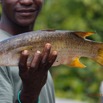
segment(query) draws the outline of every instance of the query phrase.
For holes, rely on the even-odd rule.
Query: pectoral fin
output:
[[[85,38],[86,38],[86,37],[91,35],[95,33],[93,32],[76,32],[74,33],[80,37]]]
[[[86,66],[80,62],[78,57],[77,57],[73,59],[69,65],[69,66],[81,68],[85,68]]]

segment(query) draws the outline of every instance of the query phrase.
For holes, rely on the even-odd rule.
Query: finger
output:
[[[51,48],[51,44],[49,43],[48,42],[45,46],[45,47],[42,53],[42,59],[41,63],[45,65],[47,63],[50,52]]]
[[[41,52],[39,51],[38,50],[35,54],[30,66],[30,71],[38,70],[37,69],[41,61]]]
[[[49,70],[49,69],[53,64],[55,61],[57,57],[57,51],[53,51],[49,57],[48,63],[47,68],[48,66],[47,70]]]
[[[24,50],[21,55],[20,58],[18,66],[19,64],[19,72],[22,73],[27,71],[28,70],[27,65],[27,61],[29,54],[27,50]]]

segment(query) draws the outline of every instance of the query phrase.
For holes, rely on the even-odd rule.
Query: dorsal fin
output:
[[[95,33],[96,32],[76,32],[74,33],[80,37],[85,38],[86,38],[86,37],[91,35]]]

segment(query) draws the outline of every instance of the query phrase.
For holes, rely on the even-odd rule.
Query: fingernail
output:
[[[46,46],[47,49],[50,49],[51,45],[50,43],[47,43]]]
[[[38,49],[37,52],[39,55],[41,53]]]
[[[57,51],[53,51],[53,54],[56,55],[57,55]]]
[[[22,53],[22,54],[27,55],[29,54],[28,50],[24,50]]]

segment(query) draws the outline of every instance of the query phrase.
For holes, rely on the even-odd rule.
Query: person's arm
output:
[[[33,58],[29,66],[27,65],[27,61],[29,54],[27,50],[23,51],[20,58],[19,67],[19,74],[21,78],[23,85],[23,89],[21,91],[20,95],[20,99],[21,103],[37,103],[38,98],[41,90],[44,85],[46,82],[47,78],[47,74],[50,67],[51,67],[55,60],[57,56],[57,52],[55,51],[54,50],[51,54],[51,46],[48,42],[45,46],[45,47],[42,53],[39,51],[38,51],[35,53]]]

